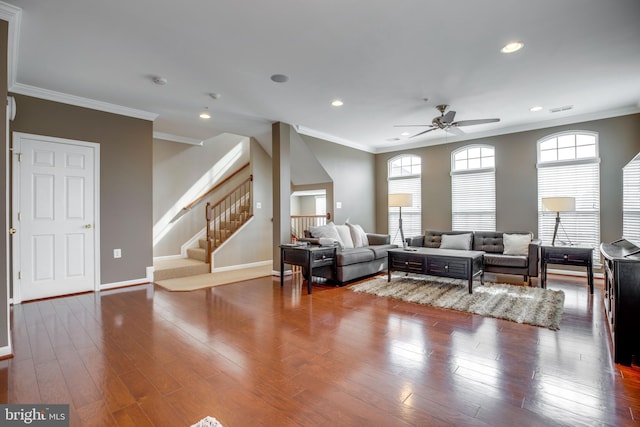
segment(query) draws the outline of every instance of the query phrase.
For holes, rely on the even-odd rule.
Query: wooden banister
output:
[[[208,202],[205,207],[206,231],[206,262],[211,264],[211,255],[214,249],[219,246],[242,225],[253,216],[252,190],[253,174],[225,195],[215,204]]]

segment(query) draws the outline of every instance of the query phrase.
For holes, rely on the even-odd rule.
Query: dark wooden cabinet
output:
[[[283,286],[284,280],[284,265],[287,264],[301,266],[305,274],[305,278],[307,282],[308,294],[312,294],[313,268],[317,267],[330,266],[335,269],[337,246],[331,246],[327,247],[321,246],[309,246],[299,245],[301,246],[281,244],[280,263],[280,285]]]
[[[627,366],[631,365],[633,357],[640,358],[640,247],[625,239],[608,244],[601,244],[600,249],[604,259],[605,281],[604,307],[606,312],[613,350],[614,361]]]

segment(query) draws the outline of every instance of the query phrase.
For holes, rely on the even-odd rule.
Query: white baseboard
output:
[[[266,261],[261,261],[252,263],[229,266],[216,268],[212,268],[212,273],[218,272],[238,270],[241,269],[256,267],[271,265],[274,263],[271,259]]]
[[[147,277],[145,278],[129,280],[120,282],[116,282],[107,284],[100,284],[100,290],[108,290],[128,286],[144,284],[149,283],[153,283],[153,273],[154,269],[152,266],[146,268]]]
[[[9,343],[9,345],[1,347],[0,348],[0,358],[2,358],[13,355],[11,346]]]

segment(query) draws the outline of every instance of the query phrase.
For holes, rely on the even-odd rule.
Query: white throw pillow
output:
[[[351,235],[350,229],[346,224],[344,225],[335,225],[336,228],[342,242],[345,249],[354,248],[354,244]]]
[[[465,233],[463,234],[442,234],[440,248],[442,249],[471,250],[472,233]]]
[[[350,230],[353,243],[355,248],[369,246],[368,239],[366,233],[360,225],[354,224],[346,223]]]
[[[504,233],[503,236],[503,241],[504,249],[503,254],[508,255],[528,255],[529,244],[531,243],[531,236],[528,234],[508,234]]]
[[[309,228],[309,231],[314,238],[322,238],[331,239],[337,242],[342,246],[343,244],[342,240],[341,240],[336,227],[332,221],[327,224],[322,226],[312,227]]]

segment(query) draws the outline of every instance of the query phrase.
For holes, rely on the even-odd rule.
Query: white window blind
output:
[[[556,212],[546,212],[542,210],[542,198],[551,197],[575,197],[576,203],[576,212],[560,212],[560,226],[557,233],[556,244],[589,247],[594,248],[594,266],[600,267],[600,260],[598,248],[600,241],[600,214],[599,161],[547,165],[543,164],[538,165],[538,235],[544,244],[550,245],[552,241],[556,215]]]
[[[473,145],[460,148],[452,153],[452,170],[451,174],[452,196],[452,230],[461,230],[496,231],[495,165],[494,147]]]
[[[495,172],[493,170],[480,172],[464,174],[452,174],[452,230],[496,231],[496,225]]]
[[[388,160],[388,194],[405,193],[412,194],[412,206],[403,208],[402,209],[403,230],[405,238],[417,236],[422,234],[421,215],[421,157],[413,155],[402,155]],[[388,207],[388,233],[390,234],[392,243],[402,246],[402,240],[399,228],[400,209],[397,207]]]
[[[640,244],[640,153],[636,157],[623,168],[623,237],[631,241],[636,244]]]

